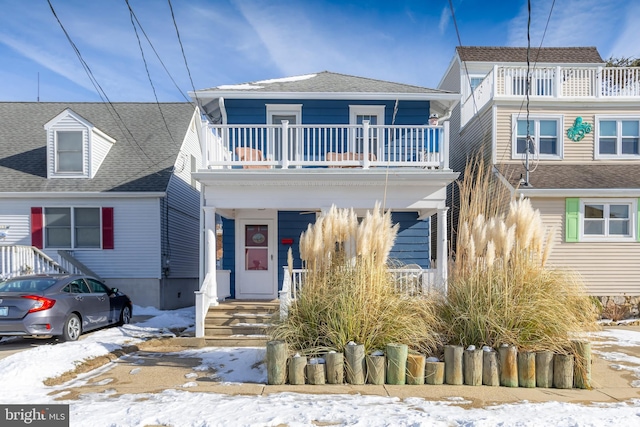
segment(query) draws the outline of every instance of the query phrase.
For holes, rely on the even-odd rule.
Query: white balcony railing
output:
[[[207,169],[237,168],[261,168],[344,167],[359,167],[367,169],[371,167],[388,167],[448,168],[448,122],[441,126],[426,126],[372,125],[365,121],[362,125],[293,125],[283,120],[283,124],[267,125],[207,125],[204,151]]]
[[[389,272],[392,276],[397,291],[410,296],[416,296],[423,295],[430,292],[446,293],[446,285],[439,280],[438,269],[404,268],[389,269]],[[293,269],[291,274],[289,274],[288,267],[284,267],[284,277],[282,289],[279,293],[280,307],[280,312],[282,317],[286,317],[288,313],[288,308],[292,301],[296,299],[298,294],[304,285],[304,279],[307,269]]]
[[[569,98],[602,99],[640,99],[640,67],[533,67],[528,71],[526,67],[516,66],[494,66],[493,70],[488,74],[482,82],[466,100],[461,107],[461,125],[463,126],[494,97],[510,97],[521,98],[528,94],[531,99],[565,99]]]

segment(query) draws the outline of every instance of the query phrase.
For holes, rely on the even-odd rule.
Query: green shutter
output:
[[[566,198],[565,223],[565,242],[578,242],[579,240],[580,202],[580,198]]]

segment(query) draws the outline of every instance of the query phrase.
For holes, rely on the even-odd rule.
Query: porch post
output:
[[[438,208],[437,215],[437,267],[438,281],[446,294],[447,288],[447,279],[448,273],[447,269],[448,265],[448,254],[447,223],[447,217],[448,207]]]
[[[370,122],[367,120],[363,120],[363,152],[362,150],[363,158],[363,169],[369,169],[370,165],[370,158],[369,158],[371,137],[370,132]],[[353,151],[357,150],[357,148]]]
[[[206,242],[206,248],[205,283],[209,277],[208,284],[206,291],[210,306],[211,305],[217,305],[218,303],[216,272],[216,232],[215,213],[216,211],[214,207],[204,207],[205,222]]]

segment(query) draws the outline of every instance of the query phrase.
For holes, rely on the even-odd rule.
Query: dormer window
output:
[[[83,157],[83,141],[84,131],[56,131],[56,138],[55,148],[56,154],[56,173],[83,173],[84,166]]]
[[[47,178],[94,178],[98,170],[116,141],[84,118],[70,109],[66,109],[44,125],[47,137]]]

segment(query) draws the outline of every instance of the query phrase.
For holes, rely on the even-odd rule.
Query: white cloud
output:
[[[640,15],[640,2],[634,1],[629,3],[626,9],[617,11],[626,19],[616,28],[614,34],[617,36],[608,51],[600,53],[606,58],[612,57],[627,57],[640,58],[640,37],[638,31],[638,18]]]
[[[449,7],[444,7],[441,12],[439,24],[438,29],[439,27],[440,34],[444,34],[448,26],[450,17],[450,11]]]

